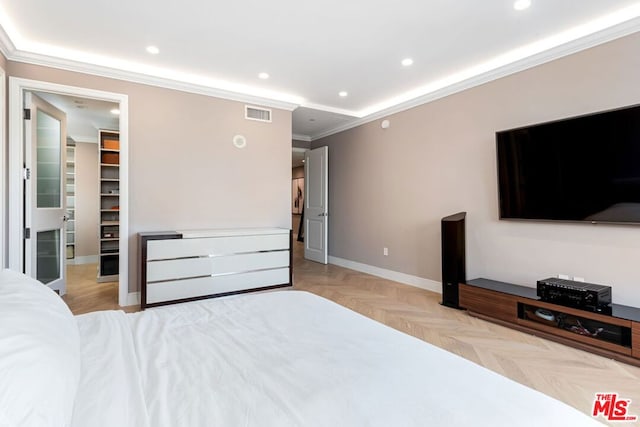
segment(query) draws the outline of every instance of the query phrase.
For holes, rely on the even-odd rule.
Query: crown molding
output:
[[[365,115],[360,113],[359,118],[326,131],[311,135],[311,140],[315,141],[337,133],[342,132],[387,116],[401,112],[498,79],[588,49],[640,31],[640,16],[625,22],[549,49],[534,55],[515,61],[511,63],[468,78],[401,103]]]
[[[304,102],[299,105],[302,107],[341,115],[354,117],[358,117],[358,118],[362,117],[361,113],[356,111],[339,108],[325,105],[306,102]]]
[[[252,104],[290,111],[295,109],[300,105],[296,103],[231,91],[204,85],[160,77],[131,71],[116,69],[99,65],[90,64],[41,54],[14,49],[6,55],[8,60],[87,74],[108,78],[186,92],[214,97],[234,101]],[[5,40],[1,39],[3,31],[0,35],[0,50]]]
[[[87,136],[89,135],[78,135],[71,138],[77,143],[91,143],[96,144],[99,142],[97,137],[93,135]],[[96,133],[97,135],[97,130]]]
[[[16,48],[14,44],[9,36],[6,32],[4,28],[0,24],[0,51],[7,59],[15,52]]]
[[[370,112],[366,110],[354,111],[318,104],[304,102],[300,103],[285,101],[222,89],[214,87],[118,69],[18,50],[4,29],[0,25],[0,51],[8,60],[87,74],[197,94],[291,111],[300,106],[353,117],[353,120],[331,129],[312,135],[295,135],[294,138],[306,141],[313,141],[371,122],[380,118],[404,111],[515,73],[522,71],[619,38],[640,31],[640,16],[579,38],[530,56],[467,78],[402,102]]]
[[[301,141],[310,142],[312,141],[311,137],[307,135],[297,134],[292,134],[292,139]]]

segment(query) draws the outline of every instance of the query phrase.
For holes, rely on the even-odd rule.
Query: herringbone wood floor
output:
[[[76,315],[94,311],[120,309],[129,312],[139,311],[139,306],[121,307],[118,304],[118,282],[97,283],[96,279],[97,275],[97,264],[94,264],[68,265],[66,270],[67,292],[63,299],[70,308],[72,312]]]
[[[294,288],[315,293],[394,328],[468,359],[476,363],[564,402],[590,415],[595,393],[602,392],[617,392],[622,397],[632,400],[630,414],[640,416],[640,368],[621,363],[468,316],[465,312],[441,306],[438,294],[332,265],[323,265],[304,260],[301,254],[303,246],[296,242],[294,253]],[[87,279],[83,285],[68,285],[69,294],[65,298],[74,313],[117,308],[117,284],[96,284]],[[95,266],[86,268],[95,276]]]

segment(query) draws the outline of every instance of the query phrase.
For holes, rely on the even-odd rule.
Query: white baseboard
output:
[[[87,264],[98,263],[99,259],[99,255],[91,255],[87,256],[77,256],[72,259],[67,260],[67,264],[76,265]]]
[[[329,263],[375,276],[383,278],[438,293],[441,293],[442,285],[440,282],[390,270],[377,267],[336,257],[329,256]]]
[[[140,293],[138,292],[129,292],[127,296],[126,306],[140,305]]]

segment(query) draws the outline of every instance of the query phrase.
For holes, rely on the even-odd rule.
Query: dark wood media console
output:
[[[467,310],[470,315],[515,329],[640,367],[640,309],[612,303],[612,315],[596,313],[549,303],[540,300],[536,294],[536,289],[487,279],[478,278],[459,285],[459,306]]]

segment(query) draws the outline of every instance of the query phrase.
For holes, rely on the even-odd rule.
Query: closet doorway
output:
[[[26,200],[23,188],[25,171],[17,165],[28,165],[34,156],[23,152],[22,143],[25,139],[22,112],[23,100],[33,95],[39,97],[66,114],[67,129],[62,164],[64,169],[62,186],[66,223],[62,238],[62,256],[69,280],[67,298],[78,298],[78,292],[86,292],[93,295],[104,294],[103,290],[110,286],[113,305],[126,305],[137,302],[128,294],[128,248],[124,237],[128,235],[128,214],[127,197],[128,193],[127,96],[88,89],[15,78],[10,78],[10,134],[9,157],[10,172],[9,223],[9,267],[18,271],[25,271],[26,245],[21,231],[29,228],[24,213],[30,206],[18,201]],[[101,256],[104,235],[109,237],[111,249],[118,265],[119,275],[110,277],[113,283],[98,283],[98,267]],[[109,145],[107,157],[101,148],[100,130],[109,130],[119,136],[118,146]],[[101,213],[106,208],[117,211],[119,218],[104,229]],[[115,164],[108,165],[111,179],[106,188],[101,182],[103,161],[112,161],[115,157]],[[101,194],[104,190],[107,194],[106,201],[109,206],[103,206]],[[80,279],[84,284],[71,283]],[[113,176],[114,165],[118,169]],[[86,284],[94,285],[87,289]]]
[[[97,300],[106,300],[114,306],[118,298],[118,277],[119,201],[119,104],[112,102],[46,92],[32,92],[66,114],[66,165],[64,173],[66,196],[66,223],[64,238],[64,260],[66,276],[66,301],[75,307],[84,306],[89,307],[96,303],[100,306],[105,303]],[[113,136],[105,148],[104,132]]]

